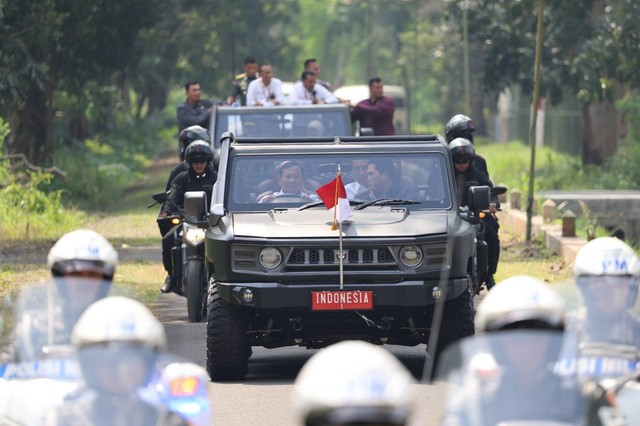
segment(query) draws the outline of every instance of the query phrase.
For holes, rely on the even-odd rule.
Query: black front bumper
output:
[[[312,298],[311,291],[340,291],[339,286],[334,284],[327,285],[311,284],[285,284],[274,282],[231,283],[217,282],[218,292],[223,300],[230,304],[251,307],[257,309],[311,309]],[[373,309],[380,307],[422,307],[434,304],[436,300],[433,294],[438,292],[434,287],[440,288],[448,301],[454,299],[464,292],[470,284],[467,277],[448,280],[442,283],[438,280],[422,281],[404,281],[399,283],[385,284],[344,284],[344,290],[373,291]],[[252,295],[252,300],[248,303],[243,296],[249,290]]]

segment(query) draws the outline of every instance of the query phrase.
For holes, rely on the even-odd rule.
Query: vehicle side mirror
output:
[[[205,191],[189,191],[185,193],[184,200],[184,211],[185,221],[192,223],[196,223],[199,225],[206,217],[207,207],[207,196]]]
[[[488,211],[490,207],[490,188],[487,186],[472,186],[469,188],[468,199],[468,204],[469,210],[473,211],[474,213],[478,213],[482,211]]]
[[[211,209],[211,213],[209,217],[209,224],[212,226],[216,226],[220,220],[225,214],[224,208],[223,204],[215,204]]]

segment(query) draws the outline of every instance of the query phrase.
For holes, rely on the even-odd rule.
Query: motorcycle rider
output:
[[[41,359],[48,344],[62,345],[69,344],[70,331],[80,316],[91,303],[106,296],[110,289],[118,262],[118,254],[111,244],[98,233],[87,229],[78,229],[62,236],[48,252],[47,265],[52,275],[52,282],[43,289],[44,294],[35,294],[28,292],[20,296],[18,311],[22,317],[17,318],[17,326],[11,341],[3,350],[2,359],[16,361]],[[31,299],[35,297],[48,297],[57,298],[49,304]],[[55,306],[60,308],[52,312],[45,311],[45,306]],[[57,341],[51,343],[47,335],[54,334]],[[54,333],[47,332],[53,327]]]
[[[449,143],[449,147],[454,165],[459,206],[464,207],[468,205],[468,182],[474,182],[478,185],[486,185],[493,189],[493,185],[486,173],[475,169],[473,161],[476,157],[475,149],[469,140],[462,138],[456,138]],[[500,254],[500,243],[498,233],[499,225],[493,213],[495,213],[495,208],[492,208],[491,214],[485,215],[483,219],[485,226],[484,238],[487,244],[488,256],[488,269],[485,284],[488,291],[495,285],[494,274],[496,273]]]
[[[210,143],[210,137],[208,131],[199,125],[196,125],[185,128],[180,132],[179,141],[179,153],[181,161],[170,173],[166,186],[165,191],[169,192],[173,180],[180,172],[188,171],[189,165],[184,159],[186,149],[190,143],[196,140],[201,140]],[[170,222],[164,219],[160,214],[157,221],[162,238],[170,230],[172,226]],[[161,208],[161,212],[166,209],[164,205]]]
[[[163,326],[145,306],[135,300],[120,296],[112,296],[96,302],[83,313],[73,330],[72,339],[86,387],[68,398],[54,411],[47,415],[46,424],[59,426],[68,425],[187,425],[186,421],[162,406],[150,404],[141,398],[138,392],[149,384],[155,370],[156,361],[166,346],[166,338]]]
[[[475,346],[468,346],[461,351],[467,355],[464,369],[447,378],[460,387],[448,393],[444,424],[483,425],[494,425],[510,421],[566,421],[569,425],[588,416],[587,407],[579,383],[571,377],[558,375],[554,369],[562,350],[562,338],[565,325],[565,303],[558,293],[545,283],[529,276],[514,276],[496,285],[479,304],[475,318],[477,335],[463,340],[460,346],[474,342]],[[456,359],[455,353],[449,353],[448,360]]]
[[[445,138],[448,144],[456,138],[463,138],[469,140],[473,145],[473,134],[475,131],[475,124],[471,118],[462,114],[456,114],[448,121],[445,127]],[[473,161],[474,168],[483,172],[489,177],[486,161],[482,156],[476,154]]]
[[[292,403],[299,424],[304,425],[407,425],[414,404],[413,377],[400,361],[383,348],[363,341],[344,341],[322,349],[308,360],[299,373],[295,381],[292,396]]]
[[[212,191],[217,175],[212,166],[213,160],[213,152],[209,143],[203,140],[198,140],[189,144],[185,151],[185,161],[189,166],[188,170],[177,175],[172,182],[170,195],[160,215],[162,217],[179,214],[184,205],[184,196],[187,191],[205,191],[207,195],[207,200],[211,200]],[[171,250],[175,243],[180,226],[176,224],[163,238],[162,244],[163,254],[163,264],[168,274],[161,289],[164,294],[172,291],[176,284],[176,278],[172,274],[172,263]]]
[[[579,323],[578,338],[581,343],[602,342],[633,347],[640,352],[640,319],[631,311],[637,307],[640,270],[640,260],[631,247],[616,237],[600,237],[588,242],[577,254],[573,269],[575,282],[585,308],[579,315]]]

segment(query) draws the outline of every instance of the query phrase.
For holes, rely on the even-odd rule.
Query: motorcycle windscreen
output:
[[[31,361],[54,357],[64,357],[73,352],[71,345],[71,336],[73,327],[84,310],[95,301],[106,296],[111,286],[110,281],[74,277],[54,278],[44,283],[34,283],[22,285],[18,294],[6,300],[2,309],[2,339],[0,343],[5,354],[9,353],[10,361]]]
[[[443,353],[437,371],[437,380],[446,384],[446,404],[443,424],[470,425],[505,425],[514,424],[577,425],[584,423],[587,410],[579,385],[574,376],[558,374],[558,364],[563,352],[563,336],[559,332],[526,330],[512,330],[473,336],[458,341]]]
[[[578,277],[575,282],[576,293],[578,294],[578,305],[568,316],[567,333],[577,355],[571,362],[566,361],[562,369],[571,370],[581,377],[601,379],[610,378],[618,378],[640,370],[640,321],[637,301],[638,285],[636,278],[621,275],[601,277],[594,276]]]

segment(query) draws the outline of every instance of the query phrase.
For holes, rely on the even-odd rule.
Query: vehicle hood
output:
[[[448,220],[448,213],[444,211],[411,211],[405,207],[389,206],[373,206],[361,211],[353,211],[353,216],[343,222],[343,232],[346,237],[399,237],[434,234],[443,234],[447,232]],[[333,217],[328,210],[315,208],[301,211],[293,209],[280,209],[259,213],[232,213],[233,219],[234,235],[244,237],[273,238],[319,237],[337,237],[337,231],[331,229]]]

